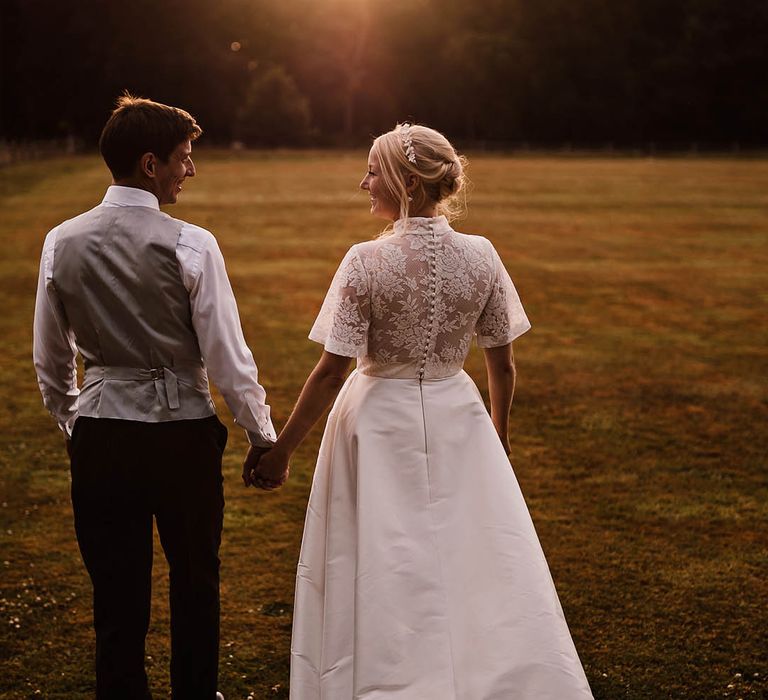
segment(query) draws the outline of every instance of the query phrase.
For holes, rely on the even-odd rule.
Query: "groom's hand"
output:
[[[260,447],[251,445],[243,463],[242,478],[245,486],[256,485],[254,480],[255,474],[255,470],[262,456],[268,452],[271,448],[267,447]]]
[[[273,490],[283,485],[287,479],[289,474],[289,455],[279,448],[275,448],[262,458],[254,470],[252,477],[252,484],[266,490]]]

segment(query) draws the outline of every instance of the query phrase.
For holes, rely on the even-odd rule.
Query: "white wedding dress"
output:
[[[310,496],[297,575],[291,654],[291,700],[586,700],[592,696],[560,606],[550,573],[517,481],[474,382],[461,368],[475,333],[481,348],[505,345],[530,328],[517,293],[496,251],[487,239],[455,232],[443,217],[396,222],[393,234],[353,246],[340,265],[310,336],[330,352],[357,358],[357,369],[349,376],[329,415]]]

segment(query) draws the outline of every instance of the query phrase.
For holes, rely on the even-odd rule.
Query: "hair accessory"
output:
[[[408,161],[415,165],[417,163],[416,156],[412,141],[412,137],[410,131],[412,125],[406,122],[401,127],[401,133],[402,141]]]

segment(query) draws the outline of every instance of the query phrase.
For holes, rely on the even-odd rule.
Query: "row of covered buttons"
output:
[[[423,355],[419,374],[420,378],[423,378],[428,355],[436,309],[436,287],[437,283],[436,264],[436,239],[432,223],[430,222],[429,226],[428,249],[431,282],[430,301],[430,306],[427,325],[428,333],[425,342]]]

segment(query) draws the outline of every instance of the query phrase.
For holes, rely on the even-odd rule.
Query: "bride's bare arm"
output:
[[[485,360],[488,377],[489,392],[491,407],[491,418],[505,450],[509,455],[510,449],[508,431],[509,416],[515,387],[516,371],[511,343],[502,346],[484,349]]]
[[[262,456],[252,455],[250,450],[244,464],[243,476],[246,486],[251,484],[267,488],[273,488],[282,484],[287,479],[289,458],[337,395],[346,378],[352,359],[324,351],[320,359],[305,383],[296,405],[273,448]],[[249,468],[249,461],[257,463]]]

